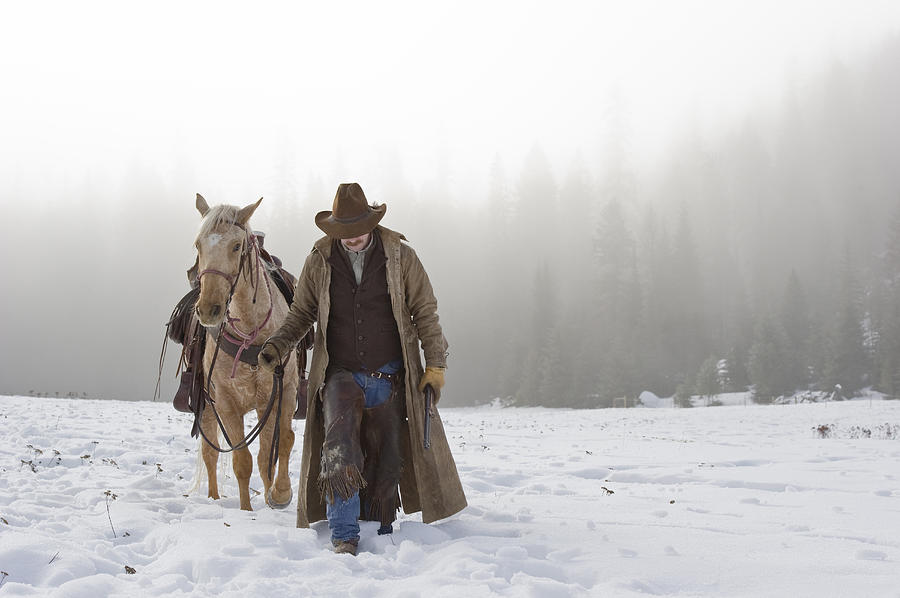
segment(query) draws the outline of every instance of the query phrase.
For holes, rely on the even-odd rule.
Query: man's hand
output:
[[[445,368],[432,366],[427,366],[418,386],[419,392],[424,392],[425,386],[427,385],[431,385],[434,391],[434,400],[435,406],[439,401],[442,387],[444,386],[445,382],[444,376]]]
[[[259,367],[268,373],[273,373],[276,366],[281,365],[281,357],[276,347],[271,342],[267,341],[260,350],[258,358]]]

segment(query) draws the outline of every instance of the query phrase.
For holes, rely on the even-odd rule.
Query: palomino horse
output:
[[[284,508],[291,502],[292,493],[288,470],[294,435],[291,427],[298,382],[296,358],[293,351],[284,366],[282,401],[272,393],[276,378],[255,366],[260,345],[278,328],[288,313],[289,305],[275,286],[261,258],[259,245],[249,226],[250,218],[262,200],[242,208],[226,205],[208,206],[206,200],[198,194],[195,205],[203,218],[195,243],[198,254],[200,290],[195,309],[198,319],[210,335],[204,354],[204,383],[208,383],[211,402],[202,412],[200,427],[203,436],[201,453],[208,474],[208,497],[219,499],[216,469],[218,454],[232,449],[218,446],[217,438],[220,425],[228,442],[233,447],[233,469],[239,486],[241,510],[251,510],[249,483],[253,468],[252,457],[244,439],[244,415],[255,409],[260,422],[266,421],[259,433],[260,444],[257,461],[267,504],[274,508]],[[270,479],[270,460],[273,444],[277,446],[277,475]],[[275,401],[266,420],[270,399]],[[229,346],[234,356],[225,350]]]

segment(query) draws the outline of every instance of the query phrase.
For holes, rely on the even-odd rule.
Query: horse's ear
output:
[[[242,225],[246,225],[252,215],[257,208],[260,204],[263,198],[261,197],[258,201],[245,207],[240,209],[236,217],[236,222]]]
[[[201,216],[205,216],[208,211],[209,211],[209,207],[206,201],[203,196],[198,193],[196,195],[196,206],[198,211],[200,212]]]

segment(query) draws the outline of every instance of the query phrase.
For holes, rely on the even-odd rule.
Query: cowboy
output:
[[[327,234],[315,243],[301,271],[288,317],[260,350],[259,365],[271,371],[289,355],[295,343],[317,322],[310,374],[297,510],[297,527],[327,518],[335,552],[356,554],[359,541],[359,519],[380,522],[379,534],[389,534],[401,504],[405,513],[421,512],[425,524],[447,517],[466,507],[466,500],[437,410],[431,412],[431,447],[423,447],[425,387],[431,385],[437,404],[444,381],[448,345],[441,329],[433,289],[421,263],[403,235],[379,225],[387,205],[369,205],[360,184],[351,183],[339,185],[331,211],[320,211],[315,217],[316,225]],[[420,345],[426,364],[422,368]]]

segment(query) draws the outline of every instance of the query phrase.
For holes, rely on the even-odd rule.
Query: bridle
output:
[[[205,274],[213,274],[221,276],[231,283],[231,286],[225,308],[225,316],[218,335],[239,347],[234,362],[230,378],[235,378],[237,365],[244,350],[248,349],[258,337],[260,332],[270,320],[274,307],[274,298],[269,276],[263,274],[269,298],[269,307],[263,321],[255,328],[248,332],[241,331],[236,324],[241,319],[231,317],[229,313],[229,307],[239,278],[244,269],[244,263],[249,263],[251,284],[254,288],[253,304],[256,302],[260,273],[264,271],[256,236],[252,234],[242,225],[234,223],[245,232],[245,241],[240,260],[238,272],[234,275],[210,268],[200,271],[198,275],[199,282]],[[226,323],[231,325],[235,335],[230,335],[225,328]],[[253,265],[251,259],[255,264],[256,281],[253,283]],[[249,257],[252,252],[253,258]]]
[[[208,268],[199,272],[197,276],[198,283],[206,273],[221,276],[231,284],[228,297],[225,304],[225,315],[216,336],[217,340],[216,347],[207,376],[207,404],[211,407],[223,436],[230,448],[223,449],[209,439],[198,422],[197,428],[207,444],[220,453],[228,453],[248,447],[260,434],[268,419],[277,396],[278,407],[271,451],[269,457],[269,477],[271,481],[273,464],[277,458],[280,435],[281,408],[283,400],[283,386],[284,364],[279,364],[274,368],[272,391],[264,412],[250,432],[238,444],[233,444],[215,407],[215,402],[210,391],[213,390],[212,375],[223,338],[240,347],[235,356],[230,378],[234,378],[241,354],[253,344],[262,329],[270,321],[274,306],[274,298],[271,286],[270,278],[263,268],[259,247],[255,236],[244,225],[233,223],[245,232],[245,240],[237,273],[233,275],[216,269]],[[260,275],[264,278],[270,302],[264,321],[249,332],[241,331],[236,324],[241,319],[232,317],[229,312],[230,304],[241,275],[244,271],[246,262],[248,270],[247,275],[254,290],[252,302],[256,302]],[[238,339],[226,332],[226,324],[230,325]]]

